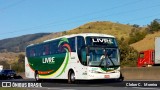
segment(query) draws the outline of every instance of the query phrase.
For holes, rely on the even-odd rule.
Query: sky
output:
[[[73,29],[77,27],[85,24],[89,22],[102,21],[107,21],[116,22],[124,24],[137,24],[141,26],[145,26],[149,24],[155,19],[160,19],[160,0],[0,0],[0,40],[7,38],[10,38],[28,34],[41,33],[46,33],[59,32]]]

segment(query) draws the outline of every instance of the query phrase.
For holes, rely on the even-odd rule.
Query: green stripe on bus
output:
[[[55,77],[58,77],[63,73],[66,68],[66,67],[68,64],[69,58],[69,54],[68,49],[65,48],[65,49],[67,52],[67,57],[65,58],[67,58],[63,69],[59,75]]]

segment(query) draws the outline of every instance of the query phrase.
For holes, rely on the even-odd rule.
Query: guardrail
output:
[[[122,75],[124,76],[124,80],[160,80],[160,67],[158,66],[154,67],[129,67],[121,68]]]

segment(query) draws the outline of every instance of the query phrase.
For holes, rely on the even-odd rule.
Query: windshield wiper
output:
[[[103,57],[104,58],[100,59],[101,61],[99,65],[100,67],[104,59],[105,60],[106,60],[106,67],[110,66],[109,65],[107,61],[108,61],[106,58],[106,57],[107,56],[107,57],[111,62],[113,65],[114,67],[115,65],[111,58],[107,55]]]
[[[105,58],[105,57],[99,60],[101,60],[101,61],[99,65],[100,67],[102,63]]]
[[[107,56],[112,63],[114,67],[115,65],[111,58],[107,55]]]
[[[102,63],[105,59],[106,61],[106,67],[110,67],[109,66],[107,62],[106,56],[104,55],[103,55],[101,60],[100,58],[101,61],[99,65],[100,67]]]

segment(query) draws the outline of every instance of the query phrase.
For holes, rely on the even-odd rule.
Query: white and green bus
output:
[[[75,82],[75,80],[86,80],[107,79],[119,79],[121,74],[120,71],[120,56],[118,47],[117,42],[114,36],[103,34],[88,33],[84,33],[82,34],[76,34],[64,36],[57,38],[49,40],[47,40],[41,43],[29,45],[26,49],[25,66],[25,74],[27,78],[33,78],[37,81],[41,79],[68,79],[68,82],[71,83]]]

